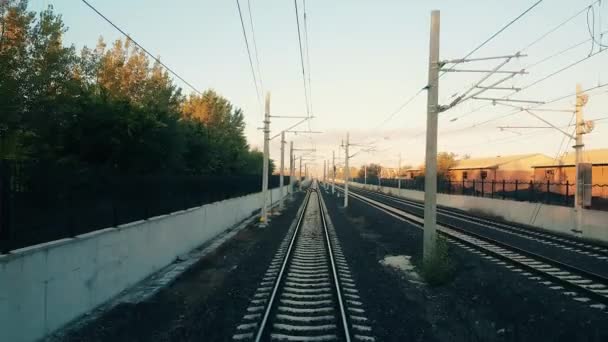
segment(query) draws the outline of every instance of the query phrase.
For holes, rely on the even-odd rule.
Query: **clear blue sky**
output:
[[[353,161],[355,165],[371,161],[396,164],[398,152],[402,154],[404,164],[420,164],[424,157],[424,131],[426,116],[426,93],[422,94],[404,110],[381,128],[377,125],[426,83],[430,9],[441,9],[441,59],[460,58],[536,1],[535,0],[401,1],[334,1],[308,0],[306,4],[309,29],[313,108],[316,117],[310,127],[326,132],[309,139],[301,136],[291,137],[299,147],[315,146],[322,158],[331,158],[331,149],[339,153],[338,145],[348,129],[354,142],[377,141],[379,152],[374,155],[362,154]],[[261,146],[261,116],[254,89],[235,1],[89,0],[92,4],[199,89],[214,88],[244,110],[246,114],[248,140],[252,146]],[[278,115],[300,115],[306,113],[293,1],[251,0],[264,88],[272,92],[271,112]],[[528,114],[519,114],[472,128],[474,124],[510,111],[508,108],[490,107],[451,122],[452,118],[484,104],[473,100],[441,115],[439,149],[475,157],[540,152],[554,157],[562,139],[561,133],[552,130],[501,132],[497,125],[543,125]],[[556,25],[583,8],[590,0],[547,0],[473,56],[480,57],[515,53]],[[121,36],[79,0],[30,0],[30,7],[36,11],[51,3],[62,16],[69,29],[64,41],[78,46],[94,46],[99,36],[111,41]],[[608,52],[602,53],[571,69],[516,96],[523,99],[546,100],[573,92],[578,81],[586,88],[608,81]],[[588,39],[586,16],[584,13],[528,50],[529,57],[510,63],[505,69],[520,69],[578,42]],[[529,70],[530,75],[518,77],[506,85],[523,86],[589,54],[592,43],[588,43]],[[451,95],[467,87],[481,75],[450,74],[441,79],[440,92],[441,103],[447,103]],[[608,116],[608,86],[592,96],[585,110],[588,119]],[[598,123],[595,132],[585,137],[587,149],[608,147],[606,120]],[[567,126],[570,116],[566,113],[541,113],[555,125]],[[599,17],[603,14],[602,31],[608,30],[608,5],[604,3],[601,10],[596,6],[596,28],[600,28]],[[572,108],[573,98],[554,104],[551,108]],[[285,120],[275,120],[273,133],[290,124]],[[271,152],[274,159],[278,159],[278,141],[273,141]],[[458,66],[464,68],[489,68],[490,64]],[[247,21],[247,0],[240,0]],[[178,82],[188,93],[188,88]]]

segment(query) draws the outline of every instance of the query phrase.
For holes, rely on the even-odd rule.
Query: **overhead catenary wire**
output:
[[[545,0],[538,0],[532,5],[524,11],[501,28],[480,44],[464,56],[462,59],[466,59],[471,56],[503,32],[508,28],[527,14]],[[446,73],[453,69],[457,65],[455,64],[449,68],[439,75],[439,79]]]
[[[542,0],[538,0],[515,18],[502,27],[488,38],[481,43],[463,57],[462,59],[465,59],[471,56],[503,32],[508,28],[527,14],[544,1]],[[396,111],[392,113],[377,127],[376,128],[380,127],[389,121],[398,113],[406,107],[423,91],[427,89],[427,86],[425,86],[411,97],[406,100]],[[457,65],[455,64],[444,71],[437,77],[440,78],[448,72],[452,70]]]
[[[302,40],[301,35],[299,14],[297,0],[294,0],[294,3],[296,19],[298,37],[300,57],[300,61],[302,73],[304,87],[304,91],[307,117],[310,117],[310,111],[308,94],[305,67],[304,55],[303,51]]]
[[[303,8],[304,30],[305,42],[306,64],[308,76],[308,92],[310,104],[310,110],[311,116],[314,116],[312,90],[311,77],[310,54],[309,49],[308,26],[307,17],[306,4],[306,0],[303,0]]]
[[[606,49],[595,52],[591,55],[586,56],[551,73],[525,86],[520,88],[516,93],[520,93],[532,87],[553,77],[593,57],[606,51]],[[486,104],[472,110],[450,120],[455,122],[456,120],[488,107],[492,104]],[[482,124],[489,122],[494,121],[494,119],[490,119],[481,123]],[[514,93],[502,97],[506,98],[514,94]],[[499,117],[495,119],[503,118],[504,117]]]
[[[236,0],[237,7],[241,24],[242,30],[248,56],[251,71],[253,79],[257,97],[260,112],[260,116],[262,113],[262,103],[261,96],[255,71],[251,55],[251,51],[249,45],[247,36],[244,22],[240,5],[239,0]]]
[[[474,124],[470,126],[463,128],[452,130],[453,131],[444,132],[444,134],[448,133],[452,133],[469,129],[483,125],[493,121],[505,118],[519,113],[524,110],[518,109],[498,117],[491,118],[480,123]],[[566,95],[560,96],[551,100],[545,102],[541,105],[532,106],[528,109],[533,109],[545,105],[554,103],[576,95],[578,93],[574,92],[575,93],[570,93]],[[608,86],[608,83],[605,83],[583,90],[583,92],[587,92],[593,90],[602,88]]]
[[[589,10],[589,6],[590,7],[602,0],[597,0],[589,5],[585,6],[574,14],[556,25],[543,34],[538,38],[533,41],[521,49],[519,51],[525,52],[531,47],[535,45],[582,14]],[[580,46],[585,43],[589,42],[593,38],[590,38],[575,44],[550,56],[543,59],[542,60],[526,66],[522,69],[528,70],[548,61],[549,60],[557,57],[573,49]],[[453,117],[450,121],[455,121],[474,113],[482,109],[490,106],[490,104],[485,104],[457,116]],[[512,96],[515,92],[505,95],[505,97]]]
[[[257,71],[261,90],[262,94],[264,93],[264,89],[262,76],[260,64],[259,55],[255,33],[253,18],[251,10],[251,0],[248,0],[248,13],[252,36],[252,41],[254,48],[256,64]]]
[[[86,0],[80,0],[85,4],[104,20],[112,26],[129,40],[135,44],[139,48],[150,57],[166,69],[170,73],[181,81],[195,92],[202,96],[202,92],[200,91],[176,72],[169,67],[147,49],[128,34],[107,17],[103,14]]]

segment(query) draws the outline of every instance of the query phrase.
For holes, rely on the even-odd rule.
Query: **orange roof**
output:
[[[460,160],[456,163],[458,164],[454,167],[450,168],[450,170],[484,169],[495,169],[502,165],[530,158],[539,158],[548,161],[552,158],[550,158],[541,154],[535,153],[537,154],[527,154],[517,155],[503,156],[483,158],[475,158]]]
[[[588,163],[595,165],[600,165],[604,164],[608,165],[608,149],[598,149],[592,150],[583,151],[583,162]],[[550,163],[541,163],[532,167],[545,167],[568,166],[575,166],[575,153],[576,152],[572,151],[565,154],[562,158],[558,160],[554,160]]]

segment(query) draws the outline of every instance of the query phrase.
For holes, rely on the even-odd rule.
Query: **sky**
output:
[[[287,141],[294,141],[295,148],[315,148],[311,168],[317,168],[336,151],[336,158],[345,155],[339,145],[349,131],[352,144],[351,153],[373,145],[375,152],[360,152],[351,161],[351,165],[378,162],[388,167],[396,167],[401,154],[402,165],[419,165],[425,160],[426,92],[422,92],[401,111],[395,111],[427,84],[430,14],[433,9],[441,10],[441,60],[460,59],[538,0],[437,0],[421,1],[307,0],[306,4],[310,84],[313,121],[300,127],[324,133],[304,135],[287,134]],[[263,147],[262,112],[252,77],[236,1],[183,0],[177,1],[143,0],[88,0],[100,11],[199,90],[213,88],[245,111],[247,139],[252,147]],[[594,6],[594,17],[585,11],[528,48],[530,44],[590,4],[592,0],[545,0],[470,57],[504,56],[521,52],[528,56],[513,59],[500,70],[527,70],[528,74],[516,76],[502,85],[508,87],[525,87],[555,71],[595,53],[592,57],[569,69],[513,95],[513,99],[546,101],[574,93],[576,84],[589,88],[608,82],[608,53],[589,40],[588,22],[594,21],[597,40],[608,46],[608,37],[600,37],[600,32],[608,31],[608,5],[605,0]],[[526,112],[499,118],[514,109],[471,99],[439,115],[439,150],[478,157],[531,153],[543,153],[552,157],[571,148],[572,143],[562,144],[564,134],[555,129],[499,129],[498,126],[547,126]],[[307,115],[294,2],[274,0],[250,0],[263,91],[271,93],[270,110],[272,115],[297,116]],[[122,38],[120,34],[79,0],[30,0],[30,8],[37,11],[52,4],[69,28],[63,41],[76,47],[93,46],[101,35],[107,42]],[[479,73],[448,73],[439,80],[440,104],[449,104],[453,95],[463,92],[486,74]],[[591,92],[584,114],[587,120],[608,117],[608,86]],[[596,122],[595,130],[584,137],[586,149],[608,148],[608,119]],[[558,127],[569,127],[571,112],[538,112],[542,117]],[[494,68],[500,60],[459,64],[456,69],[486,70]],[[539,107],[563,110],[574,108],[575,98],[571,96],[561,101]],[[247,0],[240,0],[251,50],[254,54]],[[271,122],[271,136],[290,126],[295,119],[276,119]],[[280,160],[280,142],[275,138],[271,143],[271,159]],[[495,90],[481,96],[502,97],[509,92]],[[582,44],[556,57],[542,60],[578,43]],[[301,26],[304,1],[298,0]],[[187,86],[176,80],[186,94],[192,92]],[[485,84],[497,79],[495,74]]]

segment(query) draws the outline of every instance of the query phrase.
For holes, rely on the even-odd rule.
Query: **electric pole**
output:
[[[289,185],[290,185],[288,189],[290,194],[294,193],[293,192],[294,172],[294,165],[293,146],[293,141],[290,141],[290,153],[289,151],[290,159],[290,172],[289,170],[290,180]]]
[[[284,153],[286,141],[285,140],[285,133],[283,130],[281,133],[281,144],[280,149],[281,153],[280,164],[280,194],[281,198],[280,203],[280,207],[284,206],[283,205],[284,191],[283,187],[284,185]]]
[[[399,158],[397,174],[398,184],[398,188],[400,191],[401,187],[401,177],[400,179],[401,171],[401,153],[399,153]]]
[[[324,160],[323,163],[324,163],[323,166],[323,182],[325,185],[326,179],[326,160]]]
[[[335,175],[336,171],[335,162],[335,151],[332,151],[332,194],[335,194]]]
[[[299,159],[299,172],[298,176],[299,182],[299,189],[301,192],[302,188],[302,156],[300,156]]]
[[[576,143],[574,146],[575,152],[575,167],[576,183],[575,200],[576,228],[579,233],[583,233],[583,216],[582,209],[584,205],[584,180],[585,178],[581,169],[581,165],[583,162],[583,157],[582,150],[584,146],[583,139],[583,134],[587,133],[585,121],[584,122],[582,107],[585,106],[588,100],[588,95],[582,93],[582,89],[580,84],[577,84],[576,89],[576,107],[575,111],[576,115],[576,127],[575,131]]]
[[[345,149],[345,163],[344,182],[345,180],[344,187],[345,191],[344,202],[344,208],[348,207],[348,187],[350,174],[349,165],[349,134],[347,131],[346,138],[346,142],[344,147]]]
[[[364,165],[364,183],[366,186],[367,182],[367,165]]]
[[[440,12],[434,9],[431,13],[429,63],[427,94],[427,119],[425,169],[424,219],[423,259],[428,261],[434,253],[436,242],[436,201],[437,179],[437,147],[438,115],[439,111],[438,98],[439,59],[440,37]]]
[[[261,211],[261,216],[260,220],[263,226],[267,225],[268,187],[268,162],[269,158],[270,126],[270,93],[266,93],[265,106],[264,131],[264,147],[263,164],[262,187],[262,191],[263,201]]]

